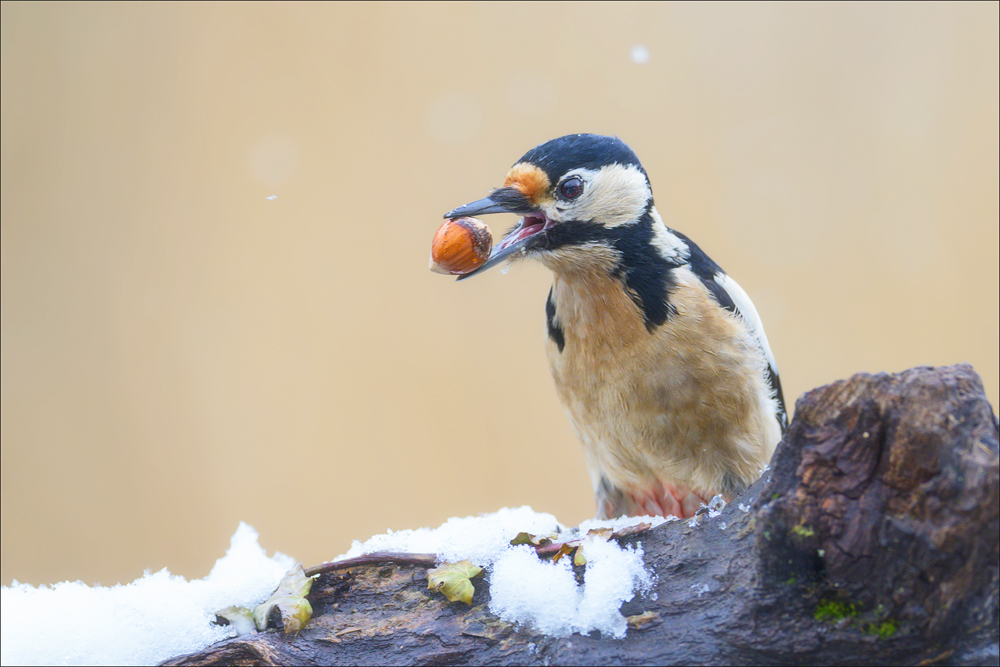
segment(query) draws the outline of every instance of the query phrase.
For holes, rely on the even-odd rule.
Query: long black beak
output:
[[[494,191],[490,196],[449,211],[444,217],[451,219],[460,217],[501,213],[529,214],[539,210],[527,198],[514,188],[506,187]],[[480,273],[500,263],[521,249],[524,243],[504,244],[502,241],[494,246],[490,256],[485,263],[469,273],[459,276],[456,280],[462,280]],[[516,233],[520,227],[512,230],[511,234]]]
[[[510,212],[506,205],[493,199],[492,197],[487,197],[477,201],[461,206],[445,214],[444,218],[452,219],[461,217]]]
[[[504,213],[525,214],[535,212],[539,209],[517,189],[510,187],[503,187],[492,192],[490,196],[457,208],[444,215],[448,219],[466,216],[481,215],[496,213]]]

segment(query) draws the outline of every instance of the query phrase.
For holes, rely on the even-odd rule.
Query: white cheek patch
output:
[[[776,375],[778,371],[775,359],[772,353],[760,318],[748,294],[739,286],[737,282],[727,275],[720,273],[715,276],[716,282],[727,292],[749,328],[756,337],[765,355],[766,360]]]
[[[651,191],[645,176],[637,167],[618,164],[604,166],[598,171],[583,169],[575,170],[568,175],[577,175],[585,181],[584,193],[579,199],[564,207],[562,202],[557,204],[561,219],[592,220],[610,228],[636,222],[643,212],[651,196]]]

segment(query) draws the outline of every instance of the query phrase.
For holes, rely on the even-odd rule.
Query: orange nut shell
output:
[[[489,257],[493,241],[489,227],[479,219],[468,217],[446,220],[436,233],[432,243],[429,269],[434,272],[453,275],[462,275],[470,272],[482,265]]]

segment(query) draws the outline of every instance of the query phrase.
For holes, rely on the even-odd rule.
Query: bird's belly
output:
[[[645,488],[661,478],[695,487],[699,466],[690,460],[697,455],[696,449],[706,454],[708,447],[701,435],[712,423],[707,410],[679,409],[697,403],[691,395],[693,385],[682,378],[668,378],[660,371],[658,386],[651,386],[650,379],[632,368],[615,365],[575,363],[570,354],[552,367],[557,388],[570,420],[583,445],[592,474],[598,473],[619,489]],[[672,402],[678,409],[670,409]]]
[[[758,477],[780,436],[780,427],[774,416],[774,404],[759,364],[760,355],[748,348],[754,342],[730,322],[722,322],[717,332],[701,318],[695,323],[685,323],[682,315],[651,334],[643,328],[632,337],[574,336],[569,326],[563,351],[549,344],[549,359],[557,390],[583,445],[595,490],[604,482],[625,493],[643,493],[659,484],[696,490],[701,494],[730,493],[730,489],[741,489]],[[698,326],[694,336],[685,329],[686,324]]]

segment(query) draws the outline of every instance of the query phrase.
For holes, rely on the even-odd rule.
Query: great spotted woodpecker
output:
[[[777,368],[756,309],[744,290],[686,236],[666,226],[655,208],[649,178],[633,151],[618,138],[578,133],[554,139],[527,152],[509,171],[502,186],[485,198],[449,211],[447,218],[506,212],[524,216],[495,246],[488,260],[464,279],[507,260],[533,257],[553,271],[554,281],[545,304],[548,358],[558,394],[583,445],[596,497],[598,518],[632,515],[691,516],[716,493],[732,499],[761,475],[786,427],[786,413]]]

